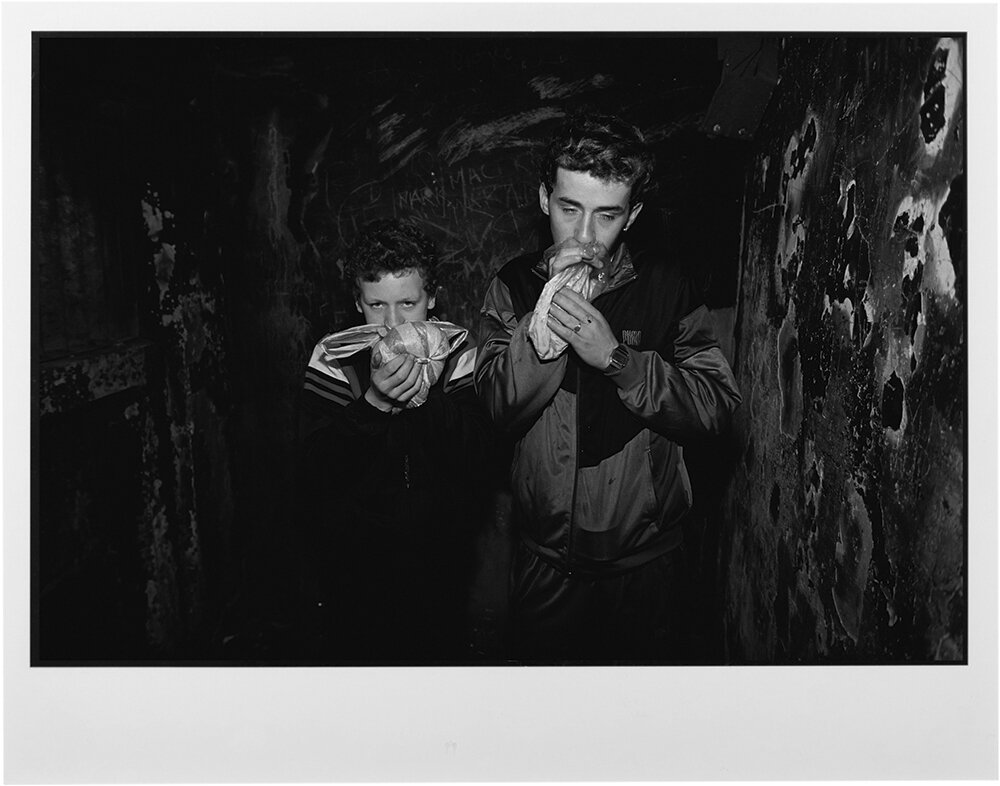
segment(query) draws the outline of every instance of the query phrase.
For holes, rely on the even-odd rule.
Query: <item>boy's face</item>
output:
[[[621,237],[622,232],[632,224],[642,208],[642,202],[630,206],[631,187],[623,183],[599,180],[588,173],[567,170],[560,167],[556,172],[556,177],[550,194],[543,183],[539,188],[539,197],[541,209],[549,218],[551,232],[555,242],[560,243],[572,237],[583,244],[596,240],[603,243],[613,254]]]
[[[425,291],[423,277],[419,271],[412,269],[397,275],[386,273],[375,282],[359,281],[360,295],[355,304],[367,324],[382,324],[391,328],[406,322],[426,321],[427,312],[434,307],[435,299]]]

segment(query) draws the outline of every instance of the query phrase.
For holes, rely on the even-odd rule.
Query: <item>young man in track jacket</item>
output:
[[[683,593],[682,526],[693,501],[681,447],[686,441],[723,432],[740,400],[732,372],[712,333],[709,314],[676,260],[651,252],[632,252],[623,240],[642,209],[642,195],[651,180],[653,159],[639,131],[616,117],[594,116],[572,120],[551,139],[540,172],[539,200],[558,250],[554,255],[531,254],[509,261],[495,276],[484,299],[475,385],[498,426],[515,440],[512,468],[513,520],[519,534],[511,566],[510,609],[513,655],[526,662],[669,662],[683,659],[680,619]],[[544,284],[568,266],[586,260],[583,248],[595,240],[610,250],[610,260],[589,262],[602,268],[605,289],[590,302],[567,287],[553,297],[547,322],[550,332],[568,343],[568,349],[554,360],[540,360],[527,329]]]

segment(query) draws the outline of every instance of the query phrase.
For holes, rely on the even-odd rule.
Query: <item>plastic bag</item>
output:
[[[577,292],[589,301],[598,295],[604,289],[604,271],[584,261],[565,268],[549,280],[544,287],[535,307],[528,329],[528,335],[540,359],[549,360],[556,358],[565,351],[568,343],[550,330],[547,321],[553,297],[560,289],[567,287]],[[584,246],[585,257],[600,256],[603,260],[607,260],[607,251],[600,243],[592,242]],[[571,240],[553,246],[546,250],[543,257],[547,261],[566,244],[576,242]]]
[[[328,336],[321,340],[324,351],[322,359],[329,362],[350,356],[364,349],[371,348],[371,366],[376,369],[397,355],[408,354],[413,356],[420,369],[421,382],[418,391],[407,403],[407,408],[415,408],[426,402],[430,388],[439,378],[451,351],[462,343],[468,334],[466,329],[451,323],[433,320],[421,322],[406,322],[394,328],[372,324],[351,328]]]

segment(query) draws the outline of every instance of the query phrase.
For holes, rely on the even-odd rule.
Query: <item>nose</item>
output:
[[[594,231],[593,216],[589,215],[582,215],[576,228],[575,239],[582,243],[587,243],[595,239]]]
[[[394,307],[388,307],[384,320],[384,325],[389,328],[394,328],[401,324],[405,321],[402,314],[398,308]]]

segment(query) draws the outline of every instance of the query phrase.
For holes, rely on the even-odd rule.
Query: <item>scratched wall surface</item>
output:
[[[745,401],[735,425],[740,454],[724,503],[727,522],[721,539],[726,649],[729,662],[901,662],[962,661],[967,655],[965,557],[966,335],[963,41],[929,38],[784,39],[781,79],[755,143],[754,159],[747,171],[739,309],[736,328],[736,370]]]
[[[357,319],[351,294],[338,277],[345,249],[361,225],[378,218],[402,215],[416,220],[438,243],[445,270],[436,315],[475,328],[487,280],[503,262],[548,241],[538,205],[534,155],[547,134],[571,108],[584,105],[625,111],[647,132],[661,159],[661,185],[665,186],[635,228],[635,236],[657,232],[670,218],[680,232],[697,233],[698,204],[726,212],[717,195],[700,186],[703,180],[719,184],[732,174],[722,159],[729,153],[721,140],[709,156],[696,127],[719,79],[715,39],[691,37],[678,39],[634,37],[602,40],[601,46],[565,39],[483,38],[334,39],[297,42],[293,48],[276,40],[250,58],[244,49],[228,47],[215,56],[220,64],[213,99],[237,117],[254,116],[254,159],[235,129],[226,150],[237,170],[254,169],[255,185],[249,198],[258,232],[285,273],[275,285],[296,319],[302,319],[311,340]],[[247,98],[250,84],[257,89],[252,101]],[[714,250],[702,247],[707,261]]]

